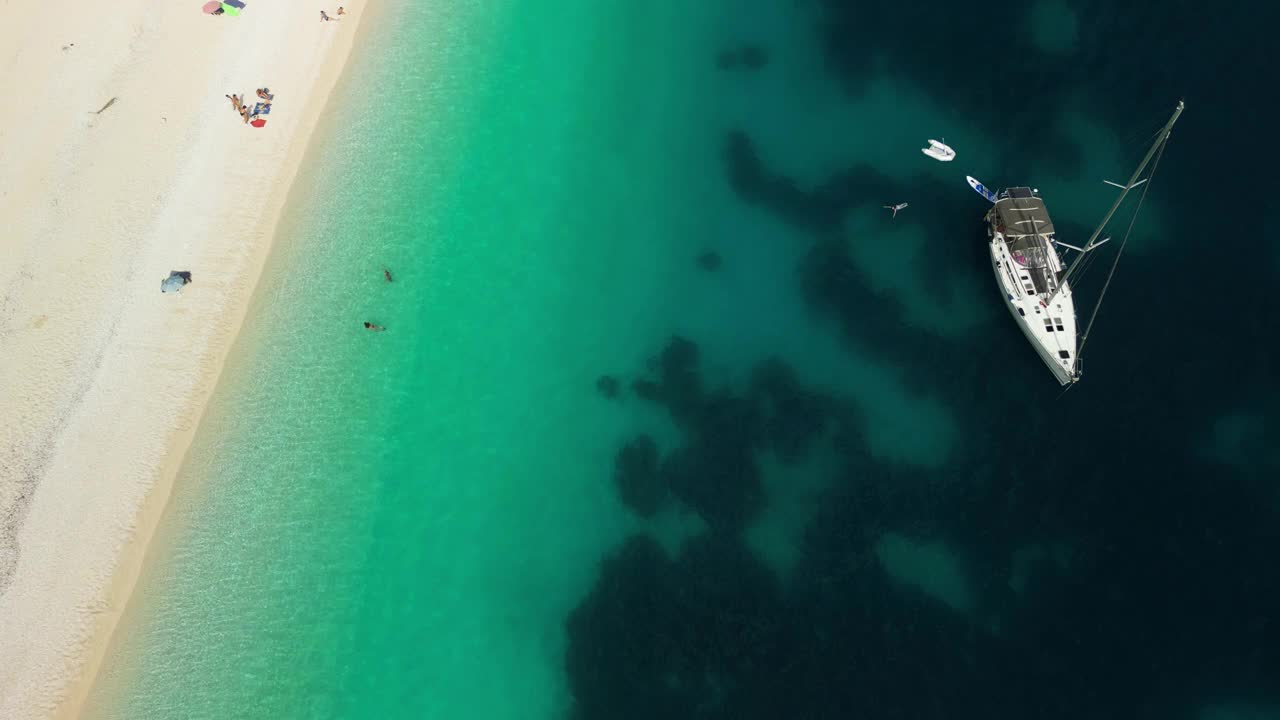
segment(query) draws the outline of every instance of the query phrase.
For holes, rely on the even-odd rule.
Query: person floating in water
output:
[[[384,268],[383,270],[385,279],[387,282],[392,282],[393,280],[392,276],[388,269]]]
[[[903,202],[893,205],[889,205],[881,206],[885,209],[889,209],[893,212],[891,218],[896,218],[897,211],[904,209],[908,207],[908,203]]]
[[[375,332],[383,332],[386,328],[382,326],[374,324],[367,321],[363,323],[366,329]]]

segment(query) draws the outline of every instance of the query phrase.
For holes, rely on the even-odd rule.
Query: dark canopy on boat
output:
[[[1021,237],[1032,236],[1037,232],[1043,236],[1052,235],[1055,230],[1042,200],[1035,196],[1017,197],[1010,190],[1010,197],[1000,199],[994,204],[1005,236],[1011,239]]]

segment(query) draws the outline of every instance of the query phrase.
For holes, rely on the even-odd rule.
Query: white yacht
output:
[[[1078,246],[1057,240],[1055,228],[1038,190],[1028,187],[1014,187],[994,193],[972,177],[967,178],[969,185],[994,204],[984,217],[988,224],[989,246],[994,275],[1009,310],[1036,351],[1062,386],[1075,383],[1082,375],[1082,354],[1088,334],[1128,237],[1127,230],[1093,310],[1082,332],[1078,325],[1071,283],[1078,278],[1082,259],[1111,238],[1097,240],[1129,192],[1150,180],[1140,178],[1154,157],[1153,174],[1174,125],[1185,105],[1179,102],[1172,116],[1160,131],[1146,156],[1126,184],[1107,183],[1121,188],[1120,196],[1086,242]],[[1063,263],[1068,250],[1077,253],[1069,266]],[[1149,184],[1140,197],[1145,198]]]
[[[1079,379],[1076,317],[1073,298],[1061,259],[1055,249],[1055,230],[1043,201],[1031,187],[1014,187],[998,193],[994,205],[986,217],[989,224],[990,250],[997,282],[1006,298],[1008,307],[1037,352],[1062,385]]]

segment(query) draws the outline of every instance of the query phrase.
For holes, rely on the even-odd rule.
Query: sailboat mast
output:
[[[1184,109],[1184,102],[1180,100],[1172,115],[1164,127],[1158,132],[1158,136],[1139,166],[1132,175],[1108,212],[1089,238],[1087,242],[1082,245],[1083,252],[1079,253],[1068,268],[1065,277],[1069,279],[1073,276],[1075,269],[1093,247],[1093,243],[1102,232],[1127,195],[1141,175],[1159,148],[1168,138],[1174,125]]]

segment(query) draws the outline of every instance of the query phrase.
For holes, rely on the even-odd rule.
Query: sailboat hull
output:
[[[995,280],[1010,313],[1029,342],[1060,384],[1065,385],[1079,380],[1077,326],[1071,286],[1062,276],[1064,267],[1055,249],[1053,224],[1041,199],[1029,188],[1013,188],[999,194],[992,210],[987,213],[990,257]]]
[[[1005,290],[1006,302],[1004,303],[1014,320],[1037,354],[1048,368],[1060,385],[1067,385],[1079,380],[1079,374],[1075,371],[1074,364],[1066,366],[1060,358],[1056,357],[1056,348],[1051,350],[1043,338],[1034,331],[1027,320],[1027,311],[1026,306],[1013,300],[1009,300],[1010,293]],[[1002,269],[996,259],[996,250],[993,243],[992,251],[993,261],[993,271],[998,287],[1007,288],[1007,279],[1002,276]],[[1073,306],[1069,304],[1067,310],[1074,331],[1075,317]],[[1032,309],[1031,317],[1042,317]],[[1018,313],[1021,307],[1022,313]]]

